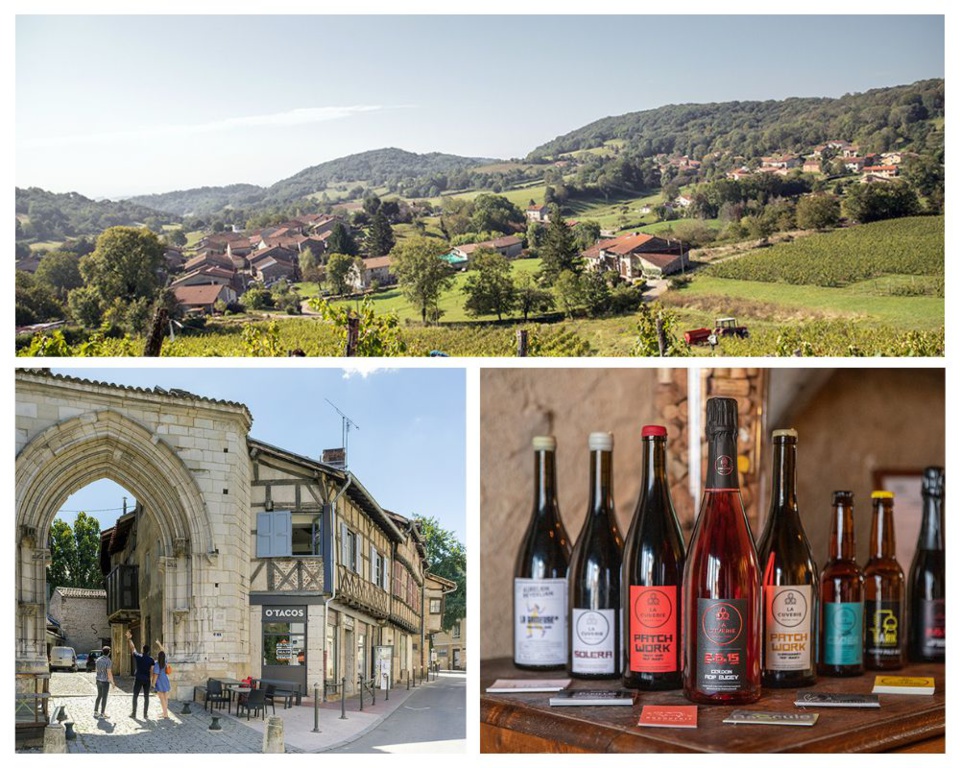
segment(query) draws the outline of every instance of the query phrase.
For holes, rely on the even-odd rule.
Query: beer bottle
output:
[[[853,495],[852,491],[835,491],[833,495],[833,514],[831,523],[828,558],[820,577],[821,617],[819,672],[824,675],[839,677],[862,675],[863,671],[863,593],[864,579],[862,571],[856,560]]]
[[[904,574],[896,558],[896,550],[893,512],[894,494],[886,491],[874,491],[872,495],[873,507],[870,556],[864,569],[864,587],[865,605],[864,614],[866,635],[864,656],[865,668],[872,670],[898,670],[903,664],[904,597]]]

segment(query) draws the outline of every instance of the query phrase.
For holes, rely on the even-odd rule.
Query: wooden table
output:
[[[680,691],[643,693],[634,707],[549,707],[549,694],[487,694],[483,692],[498,678],[548,678],[567,677],[563,672],[536,674],[515,669],[510,659],[481,661],[480,752],[644,752],[661,753],[764,752],[945,752],[945,667],[941,664],[914,664],[889,674],[934,677],[937,691],[931,695],[880,695],[880,709],[798,708],[793,705],[798,689],[764,689],[760,701],[744,707],[698,706],[698,729],[641,728],[636,725],[643,704],[668,705],[691,704]],[[783,712],[818,712],[818,722],[812,727],[724,724],[720,722],[735,708]],[[870,693],[876,672],[853,678],[819,678],[815,686],[800,690],[845,693]],[[571,688],[620,688],[619,682],[573,681]]]

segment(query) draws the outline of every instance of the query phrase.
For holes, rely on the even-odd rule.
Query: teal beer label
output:
[[[862,663],[863,640],[863,605],[859,602],[824,603],[824,663],[831,665],[858,665]]]

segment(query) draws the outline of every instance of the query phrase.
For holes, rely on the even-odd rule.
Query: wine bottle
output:
[[[927,467],[924,471],[922,491],[923,513],[917,548],[912,561],[908,580],[909,606],[908,655],[912,662],[945,662],[945,555],[944,551],[942,507],[944,472],[943,467]]]
[[[773,431],[773,475],[770,512],[758,546],[759,561],[762,568],[763,604],[762,685],[775,688],[808,686],[816,682],[816,648],[819,587],[817,570],[799,513],[796,481],[797,433],[793,428]]]
[[[536,670],[561,670],[566,668],[568,652],[567,623],[568,604],[567,593],[567,572],[570,554],[570,543],[560,515],[556,492],[555,437],[541,436],[533,439],[535,474],[533,513],[517,556],[514,583],[514,663],[518,668]]]
[[[873,507],[870,556],[864,569],[865,621],[866,636],[864,658],[866,668],[873,670],[889,670],[898,669],[903,665],[904,575],[896,556],[893,509],[894,494],[886,491],[874,491],[872,495]]]
[[[853,495],[852,491],[835,491],[833,495],[833,512],[827,562],[820,576],[821,622],[819,672],[825,675],[839,677],[863,675],[863,648],[864,636],[863,613],[863,596],[864,578],[862,570],[856,561]]]
[[[585,521],[572,551],[569,570],[570,624],[571,650],[569,672],[573,677],[593,679],[612,679],[622,674],[620,581],[622,560],[622,538],[616,520],[612,486],[612,459],[613,437],[610,433],[596,432],[589,435],[590,465],[590,500]]]
[[[670,495],[666,472],[666,428],[649,424],[641,429],[643,473],[640,495],[624,546],[621,588],[623,593],[626,653],[623,682],[626,687],[647,690],[681,689],[681,649],[680,594],[683,576],[684,548],[683,538]]]
[[[760,651],[761,605],[760,573],[754,540],[748,524],[739,490],[737,452],[737,401],[731,398],[709,398],[706,407],[708,454],[707,476],[702,503],[685,562],[682,592],[684,647],[684,694],[695,703],[744,704],[756,701],[761,695]]]

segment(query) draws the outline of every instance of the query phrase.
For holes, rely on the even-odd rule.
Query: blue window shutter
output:
[[[258,558],[273,557],[272,547],[273,541],[272,531],[273,513],[269,512],[257,513],[256,548],[256,555]]]
[[[271,549],[275,557],[285,556],[288,557],[292,555],[292,516],[290,511],[274,511],[274,517],[272,535],[273,542]]]

